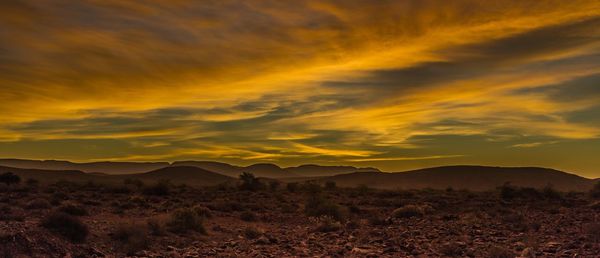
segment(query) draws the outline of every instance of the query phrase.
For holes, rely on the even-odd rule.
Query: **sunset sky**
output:
[[[63,159],[74,161],[146,161],[213,160],[242,165],[267,162],[288,166],[303,164],[374,166],[386,171],[455,164],[552,167],[590,177],[600,177],[600,0],[444,1],[413,0],[379,1],[368,0],[296,1],[269,0],[159,1],[85,0],[77,1],[0,1],[0,158]]]

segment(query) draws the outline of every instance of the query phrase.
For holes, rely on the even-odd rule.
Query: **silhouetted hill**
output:
[[[27,169],[15,168],[10,167],[0,166],[0,174],[2,173],[11,172],[19,176],[23,179],[35,179],[42,182],[55,182],[63,180],[78,182],[85,182],[95,178],[96,176],[84,173],[85,172],[74,170],[65,170],[61,171],[57,170]]]
[[[32,160],[10,159],[0,159],[0,166],[29,169],[56,170],[77,170],[88,173],[122,174],[126,174],[141,173],[150,171],[169,166],[169,162],[102,162],[80,163],[76,163],[67,161],[47,160]]]
[[[320,179],[322,181],[334,181],[340,186],[352,187],[360,185],[366,185],[373,188],[394,189],[415,189],[426,188],[443,189],[449,187],[457,189],[484,190],[491,190],[509,181],[512,185],[540,188],[550,185],[559,190],[566,191],[582,191],[590,189],[594,183],[594,180],[552,169],[533,167],[496,167],[474,166],[446,166],[442,167],[428,168],[404,172],[388,173],[377,173],[361,172],[334,176]]]
[[[309,164],[296,167],[289,167],[284,169],[293,174],[300,176],[308,177],[331,176],[341,174],[345,174],[359,172],[382,172],[376,168],[359,168],[351,166],[324,166]]]
[[[130,178],[139,179],[146,183],[153,183],[159,181],[167,180],[175,184],[186,184],[196,186],[206,186],[215,185],[232,180],[233,178],[199,168],[182,166],[178,167],[168,167],[149,172],[144,173],[120,175],[110,175],[98,173],[85,173],[81,171],[73,170],[55,170],[23,169],[0,166],[0,173],[11,172],[19,176],[24,180],[29,179],[35,179],[43,183],[54,183],[60,181],[68,181],[78,183],[94,182],[99,183],[119,184],[123,183],[124,179]]]
[[[187,166],[177,166],[175,167],[168,167],[145,173],[119,176],[119,177],[132,178],[136,178],[145,181],[159,181],[166,180],[176,184],[183,184],[199,186],[204,186],[215,185],[233,180],[233,178],[217,173],[205,170],[197,167]]]
[[[236,166],[225,163],[209,161],[177,161],[172,164],[172,166],[192,166],[215,172],[232,177],[238,177],[243,172],[249,172],[259,177],[278,178],[287,178],[308,177],[327,176],[364,171],[380,172],[375,168],[358,168],[351,166],[326,166],[314,165],[312,164],[295,167],[282,168],[274,164],[266,163],[262,163],[251,165],[246,167],[240,166]]]

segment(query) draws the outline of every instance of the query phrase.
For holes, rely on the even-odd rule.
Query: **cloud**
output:
[[[573,152],[582,145],[563,143],[599,139],[600,128],[596,122],[600,45],[600,2],[588,0],[564,1],[422,1],[235,1],[155,1],[143,3],[123,1],[59,1],[45,2],[21,0],[0,2],[0,146],[16,150],[1,155],[82,160],[163,160],[208,158],[241,163],[261,161],[295,164],[310,162],[369,164],[394,169],[447,162],[492,162],[490,153],[500,156],[516,150],[528,149],[537,161],[547,154],[540,148],[506,148],[558,141],[545,147],[566,146]],[[476,139],[472,148],[499,148],[502,152],[488,150],[490,157],[464,151],[461,141],[445,141],[447,135]],[[439,140],[444,149],[431,145],[431,139]],[[572,166],[590,172],[593,166]],[[498,165],[512,162],[496,157]],[[56,153],[55,149],[62,144],[69,145]],[[95,146],[93,150],[82,151],[83,146]]]

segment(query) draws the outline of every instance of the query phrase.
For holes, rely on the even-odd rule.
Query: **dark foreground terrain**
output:
[[[140,181],[128,180],[121,184],[106,186],[93,183],[77,184],[66,182],[44,185],[32,180],[6,186],[0,183],[0,256],[5,257],[116,257],[131,256],[154,257],[295,257],[318,256],[341,257],[465,257],[600,257],[600,203],[596,201],[600,189],[579,193],[562,193],[551,189],[516,188],[509,185],[487,192],[471,192],[464,190],[376,190],[365,187],[340,188],[331,182],[320,185],[312,183],[283,183],[246,177],[244,181],[212,187],[191,187],[166,183],[144,184]]]

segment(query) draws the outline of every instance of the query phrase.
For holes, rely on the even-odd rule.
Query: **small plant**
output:
[[[279,188],[280,184],[280,183],[281,182],[277,181],[274,180],[269,182],[269,187],[271,191],[275,191]]]
[[[544,187],[542,191],[543,195],[548,199],[552,199],[556,200],[557,199],[561,199],[562,197],[560,193],[554,189],[551,185],[548,185]]]
[[[204,218],[212,218],[212,213],[210,209],[206,207],[200,206],[195,206],[193,209],[195,213]]]
[[[83,242],[86,238],[89,233],[88,227],[82,222],[77,218],[68,214],[60,212],[54,212],[49,215],[42,221],[41,225],[46,228],[53,232],[57,233],[62,236],[73,242]]]
[[[13,184],[17,184],[21,182],[21,178],[17,175],[16,175],[11,172],[5,172],[7,173],[0,174],[0,183],[3,183],[9,186]]]
[[[35,199],[30,201],[29,201],[25,207],[28,209],[47,209],[51,207],[51,205],[47,200],[43,199]]]
[[[504,200],[511,200],[515,198],[517,194],[517,192],[516,188],[512,186],[509,182],[507,182],[500,187],[499,186],[500,194],[501,198]]]
[[[442,245],[441,246],[438,251],[445,256],[452,257],[462,257],[465,250],[464,246],[456,242],[452,241],[453,242],[447,242]]]
[[[149,230],[152,235],[157,236],[162,236],[166,234],[166,229],[165,231],[164,224],[158,219],[150,219],[147,221],[147,225]]]
[[[89,214],[85,208],[85,207],[72,203],[66,203],[68,204],[63,204],[58,210],[65,213],[75,216],[85,216]]]
[[[127,178],[122,182],[126,185],[132,185],[138,188],[142,188],[144,185],[144,184],[141,180],[133,178]]]
[[[492,258],[512,258],[516,256],[511,250],[501,247],[497,246],[493,246],[488,250],[488,254],[487,257]]]
[[[600,199],[600,181],[598,181],[590,191],[590,196],[595,199]]]
[[[330,217],[325,216],[318,219],[319,220],[318,225],[316,229],[319,232],[324,232],[322,233],[330,232],[339,231],[342,227],[341,223],[335,220]]]
[[[289,182],[286,186],[286,188],[288,191],[293,193],[297,191],[298,189],[298,183],[294,182],[290,183]]]
[[[256,221],[257,219],[256,214],[250,211],[243,211],[240,216],[241,220],[249,222]]]
[[[170,231],[177,233],[184,233],[188,231],[195,231],[206,235],[206,230],[203,224],[203,218],[199,215],[192,209],[179,209],[174,212],[171,216],[170,220],[168,221],[167,226]]]
[[[309,196],[305,205],[305,212],[308,216],[315,217],[327,216],[339,221],[343,220],[344,215],[340,206],[326,199],[318,194],[313,194]]]
[[[240,184],[240,189],[245,190],[251,191],[255,191],[259,190],[263,188],[263,184],[259,181],[259,179],[255,177],[252,173],[244,172],[239,176],[239,177],[242,182],[241,186]]]
[[[599,243],[600,241],[600,223],[598,222],[594,223],[592,223],[586,226],[586,228],[585,232],[589,240],[594,243]]]
[[[150,241],[147,235],[147,230],[143,227],[139,225],[133,224],[123,224],[119,225],[113,233],[112,238],[117,241],[117,246],[122,250],[128,255],[134,255],[135,253],[145,249],[148,247]]]
[[[248,239],[255,239],[261,236],[263,233],[262,231],[254,227],[246,227],[243,232],[245,238],[246,237]]]
[[[30,178],[28,179],[27,179],[25,183],[26,183],[27,186],[32,187],[37,187],[39,185],[39,181],[35,179],[31,178]]]
[[[330,190],[335,190],[336,188],[336,183],[333,181],[326,181],[325,184],[325,189]]]
[[[424,213],[424,212],[422,208],[416,205],[408,205],[395,209],[392,213],[392,217],[397,218],[423,217]]]
[[[145,187],[142,192],[147,195],[165,196],[169,194],[170,190],[169,183],[165,181],[159,181],[153,185]]]

